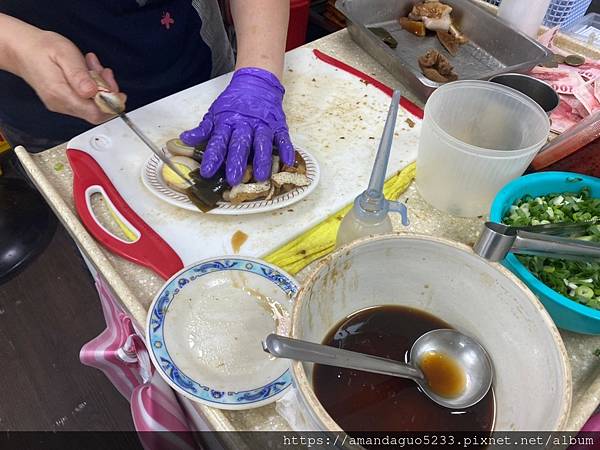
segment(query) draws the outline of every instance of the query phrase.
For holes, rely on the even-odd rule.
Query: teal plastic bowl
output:
[[[600,311],[585,306],[564,296],[547,286],[535,277],[513,254],[509,254],[502,263],[514,273],[530,288],[543,304],[559,328],[579,333],[586,334],[600,335]],[[494,222],[501,222],[510,207],[519,199],[527,195],[538,196],[554,193],[578,191],[585,187],[589,188],[593,197],[600,198],[600,178],[597,178],[569,172],[541,172],[534,174],[523,176],[509,183],[498,193],[491,207],[490,220]]]

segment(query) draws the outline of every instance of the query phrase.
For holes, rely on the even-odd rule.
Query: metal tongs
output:
[[[503,224],[492,222],[486,222],[479,238],[474,247],[475,253],[489,261],[498,262],[504,259],[509,252],[520,254],[543,256],[560,259],[586,261],[600,259],[600,244],[576,239],[565,238],[561,236],[572,236],[585,231],[590,226],[597,222],[587,222],[563,224],[562,223],[530,226],[526,227],[511,227]]]

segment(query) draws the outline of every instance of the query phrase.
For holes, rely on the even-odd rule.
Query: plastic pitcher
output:
[[[541,25],[550,5],[551,0],[530,0],[526,1],[520,0],[503,0],[499,7],[498,16],[506,21],[512,26],[533,38],[536,38]]]
[[[524,172],[541,147],[546,143],[550,127],[549,119],[543,109],[529,97],[511,88],[484,81],[460,81],[444,85],[435,91],[426,103],[418,154],[416,179],[418,190],[425,200],[438,209],[457,216],[472,217],[486,214],[495,195],[504,185]]]

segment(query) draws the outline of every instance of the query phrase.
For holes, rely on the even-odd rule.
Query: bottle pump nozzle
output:
[[[389,159],[401,94],[397,89],[393,94],[392,99],[383,133],[371,175],[368,188],[355,199],[353,208],[342,221],[338,234],[338,246],[363,236],[391,232],[392,228],[388,215],[389,211],[401,213],[403,226],[408,226],[407,209],[403,203],[385,199],[383,192],[384,183]]]

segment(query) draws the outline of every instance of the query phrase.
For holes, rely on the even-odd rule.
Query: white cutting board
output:
[[[391,98],[376,88],[363,82],[358,78],[317,59],[309,49],[298,49],[287,54],[283,83],[286,89],[284,106],[293,143],[314,155],[320,165],[321,177],[319,185],[313,193],[296,204],[274,212],[240,216],[218,216],[187,211],[170,205],[154,196],[141,182],[142,166],[151,154],[149,149],[136,137],[120,119],[111,120],[71,140],[67,147],[87,152],[97,161],[120,194],[133,210],[175,250],[185,265],[204,258],[233,254],[231,237],[238,230],[248,234],[248,239],[239,252],[243,255],[261,257],[273,251],[312,227],[351,202],[367,185]],[[212,103],[230,82],[230,73],[155,102],[130,113],[130,117],[159,147],[182,131],[196,126]],[[421,120],[400,109],[388,171],[388,177],[416,159]],[[417,123],[412,129],[407,125],[406,117]]]

